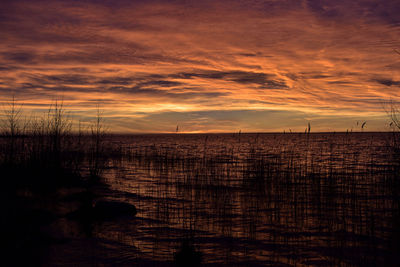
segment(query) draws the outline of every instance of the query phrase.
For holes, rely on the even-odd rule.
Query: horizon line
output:
[[[316,131],[312,132],[296,131],[290,131],[292,132],[287,131],[283,132],[283,131],[276,132],[278,131],[270,132],[251,132],[253,131],[247,132],[240,132],[240,133],[237,131],[233,132],[108,132],[104,134],[109,135],[133,135],[150,134],[148,135],[155,134],[153,135],[162,134],[168,134],[172,135],[187,134],[187,135],[194,134],[317,134],[340,133],[395,133],[399,132],[400,134],[400,131]]]

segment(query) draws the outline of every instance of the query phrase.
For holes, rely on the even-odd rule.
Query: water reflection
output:
[[[93,239],[96,245],[107,251],[108,258],[113,258],[121,264],[135,263],[160,265],[173,263],[180,250],[192,251],[193,255],[201,255],[202,264],[231,265],[277,266],[290,264],[346,266],[363,265],[389,265],[397,263],[399,214],[399,192],[398,167],[388,147],[389,134],[376,133],[348,134],[284,134],[154,135],[112,137],[109,141],[123,148],[124,156],[109,162],[110,167],[105,174],[105,180],[112,190],[107,192],[108,198],[134,204],[139,212],[135,218],[93,224]]]

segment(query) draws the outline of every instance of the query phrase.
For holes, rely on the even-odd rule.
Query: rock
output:
[[[132,217],[136,215],[137,211],[135,206],[131,204],[122,202],[112,201],[101,200],[96,202],[94,208],[93,207],[94,216],[98,219],[111,219],[119,217]]]
[[[94,205],[84,205],[75,211],[68,214],[67,218],[77,220],[88,223],[95,222],[93,221],[109,220],[121,217],[132,217],[136,215],[137,211],[135,206],[131,204],[122,202],[104,200],[96,201]]]
[[[62,201],[69,202],[91,203],[92,202],[94,198],[94,194],[90,191],[86,190],[82,190],[80,191],[75,192],[68,194],[64,194],[61,199]]]

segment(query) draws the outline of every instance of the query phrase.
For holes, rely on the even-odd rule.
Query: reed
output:
[[[273,135],[250,135],[238,137],[227,136],[223,137],[208,135],[207,144],[197,141],[197,146],[183,149],[185,140],[181,139],[181,149],[162,145],[165,141],[150,146],[140,145],[130,151],[129,161],[135,164],[133,170],[145,171],[152,181],[157,181],[151,195],[155,198],[153,203],[141,204],[149,208],[156,206],[156,218],[170,226],[177,225],[188,231],[199,248],[206,247],[202,240],[208,239],[200,233],[210,233],[221,238],[215,246],[234,249],[235,262],[263,265],[252,257],[260,247],[279,247],[264,259],[278,264],[285,257],[290,264],[313,264],[313,260],[301,255],[301,248],[320,255],[324,264],[346,266],[380,264],[393,264],[397,260],[391,257],[397,250],[389,229],[395,229],[397,214],[397,191],[398,171],[392,168],[397,168],[391,157],[378,156],[390,152],[390,147],[382,154],[371,153],[378,148],[367,142],[361,156],[359,151],[348,151],[356,135],[364,139],[368,133],[346,133],[329,136],[309,133],[305,135],[291,133],[284,136],[279,143],[272,141]],[[215,255],[205,253],[204,262],[217,260],[220,264],[229,262],[228,258],[221,260]],[[247,246],[244,251],[231,244],[236,241],[239,246]],[[205,136],[193,137],[204,141]],[[243,142],[247,138],[248,144],[243,147]],[[170,208],[176,205],[181,208]],[[327,138],[326,142],[319,138]],[[383,217],[382,212],[388,212]]]
[[[18,104],[13,100],[9,107],[1,138],[0,165],[6,183],[14,183],[15,193],[24,186],[46,186],[52,190],[79,182],[107,177],[114,190],[107,196],[136,202],[141,220],[136,221],[140,230],[135,232],[123,232],[122,236],[116,237],[114,230],[96,233],[100,236],[127,247],[124,234],[134,239],[140,234],[140,242],[135,243],[135,251],[147,260],[162,261],[167,257],[171,261],[191,262],[182,253],[186,251],[202,262],[228,266],[233,264],[254,265],[319,265],[344,266],[397,265],[400,235],[400,197],[398,131],[378,135],[354,132],[330,134],[311,133],[311,124],[304,133],[273,134],[197,135],[169,135],[119,136],[106,134],[102,112],[98,109],[93,125],[86,131],[73,132],[72,122],[62,104],[55,102],[46,115],[38,118],[33,116],[26,122],[22,122]],[[375,142],[374,138],[388,138],[388,143]],[[180,240],[190,240],[190,246],[180,244]]]
[[[30,184],[38,188],[51,187],[85,180],[88,172],[90,177],[99,177],[106,164],[108,156],[113,154],[112,149],[106,148],[105,140],[105,128],[103,119],[99,110],[90,130],[85,132],[79,125],[79,132],[73,132],[73,122],[62,101],[56,101],[51,104],[47,112],[41,116],[32,115],[27,119],[22,121],[21,107],[13,97],[11,102],[5,107],[0,127],[2,130],[0,138],[0,167],[6,180],[17,185]]]

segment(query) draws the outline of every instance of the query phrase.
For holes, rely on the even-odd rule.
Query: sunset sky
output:
[[[297,0],[149,1],[85,0],[14,1],[1,0],[0,5],[0,99],[3,105],[15,95],[18,102],[23,103],[24,115],[41,114],[48,109],[50,103],[61,98],[72,119],[86,123],[92,120],[98,105],[102,111],[110,130],[114,132],[174,132],[177,124],[182,132],[248,132],[293,130],[302,131],[311,123],[312,131],[334,131],[359,130],[361,122],[367,121],[366,131],[388,130],[388,119],[384,109],[389,109],[389,102],[400,103],[400,2],[396,0]]]

